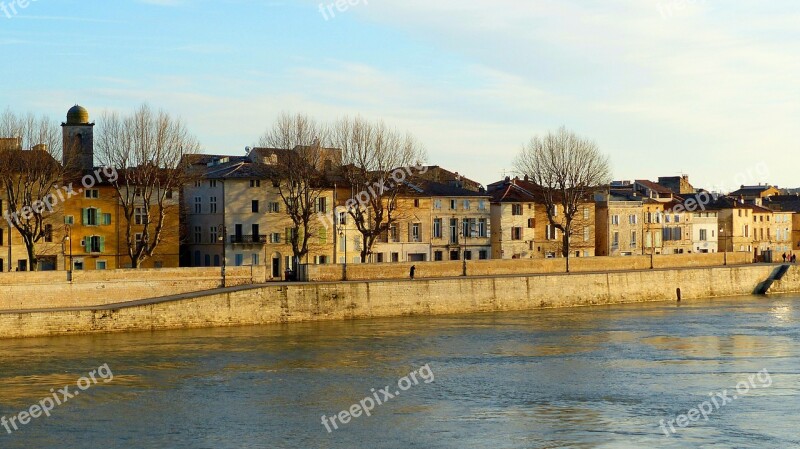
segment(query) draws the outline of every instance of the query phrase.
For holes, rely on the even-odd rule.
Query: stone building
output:
[[[644,211],[642,198],[636,194],[614,189],[599,193],[596,197],[596,256],[630,256],[643,254],[643,242],[642,238],[644,228],[643,219]]]
[[[277,184],[280,176],[276,176],[278,158],[286,156],[285,150],[267,149],[254,149],[244,156],[204,155],[192,155],[188,158],[193,171],[199,174],[192,185],[185,186],[183,195],[184,207],[183,218],[188,236],[184,250],[185,264],[191,266],[221,266],[224,258],[226,266],[267,266],[271,279],[283,279],[288,270],[295,270],[298,264],[325,264],[334,262],[336,242],[334,186],[321,188],[316,194],[316,218],[310,224],[309,251],[304,260],[295,260],[290,240],[296,228]],[[355,251],[354,245],[348,250]]]

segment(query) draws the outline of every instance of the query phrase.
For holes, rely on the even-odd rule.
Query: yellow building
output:
[[[753,206],[747,204],[743,201],[725,197],[720,199],[714,204],[710,208],[719,212],[718,216],[720,231],[718,235],[720,251],[725,252],[753,252],[754,246],[753,215]]]
[[[642,198],[631,195],[612,192],[610,193],[600,193],[597,198],[596,229],[596,255],[601,256],[629,256],[643,254],[643,216],[644,212]]]
[[[64,184],[71,187],[70,192],[63,197],[63,211],[62,252],[67,261],[67,267],[71,264],[74,270],[98,270],[128,268],[132,267],[127,236],[128,221],[123,210],[117,190],[111,183],[118,174],[114,169],[94,167],[94,123],[90,123],[88,110],[76,105],[68,111],[66,122],[62,123],[64,156],[63,164],[75,164],[75,171],[80,174]],[[140,264],[140,268],[179,267],[179,249],[181,236],[178,192],[168,192],[164,210],[166,214],[160,241],[153,255]],[[131,225],[131,233],[136,241],[140,240],[147,214],[143,213],[144,205],[143,201],[141,207],[135,207]],[[150,216],[157,216],[159,212],[156,206],[151,206]],[[150,224],[151,236],[155,224]]]
[[[536,213],[534,196],[529,192],[517,184],[517,179],[506,178],[504,182],[492,184],[489,189],[492,195],[491,206],[491,227],[493,231],[491,235],[492,253],[492,259],[532,259],[537,257],[535,246]]]

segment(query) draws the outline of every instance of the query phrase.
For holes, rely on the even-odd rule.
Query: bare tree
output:
[[[361,251],[361,262],[367,262],[375,242],[380,235],[387,232],[398,219],[398,197],[406,187],[405,180],[413,176],[416,169],[421,166],[425,156],[424,151],[413,136],[392,130],[383,122],[371,123],[359,117],[341,119],[334,126],[332,133],[332,144],[343,151],[343,166],[342,173],[351,188],[351,197],[345,204],[346,208],[363,240]]]
[[[566,260],[566,272],[570,269],[569,263],[571,239],[574,224],[581,208],[580,204],[590,197],[595,187],[609,183],[610,177],[610,165],[608,157],[601,153],[594,142],[582,138],[563,127],[555,132],[550,132],[543,136],[536,136],[521,150],[515,161],[515,168],[521,174],[528,175],[544,204],[550,225],[562,232],[562,253]],[[559,206],[564,217],[557,217]]]
[[[121,211],[126,221],[125,234],[125,243],[132,268],[139,268],[144,261],[153,256],[159,245],[166,239],[180,239],[178,226],[166,226],[168,217],[179,217],[180,202],[176,195],[182,186],[190,181],[191,172],[180,165],[184,155],[197,152],[200,148],[197,140],[190,133],[182,120],[174,118],[164,111],[155,112],[148,105],[142,105],[132,115],[122,116],[116,113],[107,113],[102,116],[98,128],[96,144],[98,158],[102,165],[117,170],[117,176],[109,180],[118,194]]]
[[[334,150],[324,148],[323,143],[326,139],[327,131],[306,115],[300,114],[293,115],[283,114],[276,121],[262,136],[259,141],[259,146],[269,149],[283,150],[276,155],[277,162],[269,175],[276,186],[293,225],[293,231],[289,237],[295,261],[298,262],[309,253],[309,245],[313,237],[317,236],[322,221],[315,219],[318,210],[319,200],[325,187],[325,170],[341,163]],[[330,166],[326,167],[326,161],[331,161]]]
[[[62,152],[62,140],[58,124],[44,117],[38,118],[31,114],[17,115],[7,109],[0,117],[0,137],[4,138],[4,144],[0,152],[0,187],[7,203],[2,217],[20,234],[26,248],[28,259],[28,270],[37,271],[43,247],[49,243],[54,249],[57,245],[53,242],[53,228],[58,223],[59,212],[63,211],[63,201],[66,194],[60,189],[68,174],[64,166],[59,162]]]

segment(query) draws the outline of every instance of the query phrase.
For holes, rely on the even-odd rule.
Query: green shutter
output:
[[[91,253],[91,236],[88,236],[84,238],[84,247],[86,254]]]
[[[101,253],[105,252],[105,237],[101,237],[103,236],[99,237],[100,242],[99,243],[99,248]]]
[[[111,219],[112,221],[111,215],[110,213],[106,213],[102,215],[102,224],[105,225],[111,225]]]
[[[88,222],[88,210],[87,208],[83,208],[82,211],[82,225],[86,226]]]

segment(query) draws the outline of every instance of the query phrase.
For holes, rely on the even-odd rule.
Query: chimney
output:
[[[525,182],[529,181],[529,176],[526,174],[524,177],[524,181],[527,181]]]

